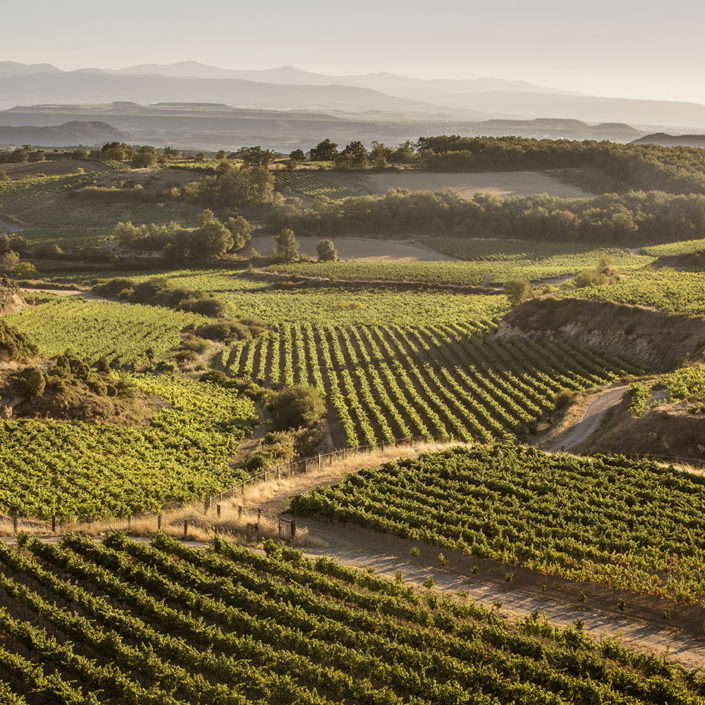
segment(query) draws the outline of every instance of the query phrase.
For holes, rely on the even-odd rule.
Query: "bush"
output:
[[[506,282],[504,286],[504,290],[512,306],[516,306],[531,297],[532,293],[532,288],[530,282],[525,279],[514,279]]]
[[[184,310],[189,311],[210,317],[225,317],[228,313],[230,308],[227,302],[211,297],[203,297],[179,306]]]
[[[317,255],[318,261],[324,262],[337,261],[338,257],[337,251],[333,242],[329,239],[321,239],[317,246]]]
[[[236,340],[241,340],[250,337],[250,330],[244,322],[232,321],[223,321],[218,323],[206,324],[198,327],[195,331],[196,335],[206,339],[230,343]]]
[[[316,388],[305,384],[294,384],[276,393],[272,394],[267,403],[267,410],[274,428],[283,429],[305,427],[310,427],[323,418],[327,412],[324,400]]]
[[[25,395],[32,398],[41,396],[46,388],[46,378],[42,370],[36,367],[28,367],[14,378],[15,383]]]

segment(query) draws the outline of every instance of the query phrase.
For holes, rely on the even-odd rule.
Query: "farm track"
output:
[[[501,602],[501,612],[513,621],[537,611],[544,614],[549,622],[566,627],[581,619],[585,624],[585,630],[595,637],[621,635],[625,643],[645,651],[660,652],[668,651],[670,657],[691,668],[702,667],[705,663],[705,639],[696,637],[682,630],[664,627],[644,613],[625,616],[607,605],[593,606],[582,606],[574,598],[570,601],[560,594],[545,597],[537,590],[524,590],[513,587],[499,576],[494,578],[484,575],[473,575],[452,566],[440,568],[430,552],[422,553],[421,558],[412,558],[408,553],[408,548],[402,553],[399,544],[408,542],[363,530],[343,528],[337,525],[306,520],[297,520],[300,526],[308,530],[309,537],[325,543],[326,547],[302,549],[311,558],[325,556],[348,566],[360,569],[371,568],[379,575],[393,579],[400,570],[405,583],[409,583],[420,589],[430,576],[434,582],[434,588],[444,593],[454,595],[466,590],[469,599],[490,607]]]

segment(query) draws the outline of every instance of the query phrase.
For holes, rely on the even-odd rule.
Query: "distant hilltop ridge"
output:
[[[16,107],[0,112],[0,125],[13,126],[18,129],[55,128],[57,135],[35,133],[23,138],[17,133],[0,132],[0,142],[53,146],[91,145],[114,140],[158,146],[169,145],[180,148],[213,151],[257,144],[286,153],[299,148],[306,150],[326,138],[343,145],[357,139],[369,146],[375,140],[394,145],[423,136],[446,134],[495,137],[508,136],[536,138],[629,142],[646,133],[624,123],[589,124],[575,119],[496,120],[480,121],[439,116],[423,116],[369,111],[355,114],[337,110],[325,111],[246,109],[231,107],[221,103],[161,102],[148,105],[120,101],[103,104],[62,105],[52,104]],[[67,124],[75,128],[59,137],[57,128],[67,128]],[[108,134],[109,128],[122,134]],[[81,125],[85,126],[85,135],[81,131]]]
[[[584,95],[523,81],[482,77],[467,79],[421,79],[384,72],[339,76],[306,71],[290,66],[259,70],[230,70],[189,61],[166,65],[144,64],[115,70],[92,68],[63,71],[49,64],[26,64],[0,61],[0,110],[22,105],[55,103],[68,104],[104,104],[116,101],[142,103],[217,103],[250,109],[326,112],[336,111],[359,115],[372,112],[389,114],[389,119],[425,118],[480,121],[497,119],[526,120],[541,118],[572,119],[590,123],[627,123],[647,132],[668,131],[672,129],[705,130],[705,105],[689,102],[612,98]]]
[[[0,144],[11,145],[22,145],[27,144],[46,147],[87,146],[97,146],[111,141],[134,142],[135,137],[104,122],[72,120],[59,125],[51,126],[0,126]]]
[[[705,148],[705,134],[678,135],[674,135],[663,133],[653,133],[633,140],[633,144],[651,144],[669,147],[681,146],[688,147]]]

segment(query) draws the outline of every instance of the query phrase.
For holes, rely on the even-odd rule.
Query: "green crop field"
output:
[[[639,593],[660,595],[683,602],[705,605],[705,477],[644,461],[630,461],[622,457],[584,458],[546,454],[531,448],[505,444],[469,449],[459,448],[394,463],[350,477],[338,485],[294,498],[291,506],[296,512],[356,523],[403,537],[463,551],[479,558],[487,558],[572,580],[591,581]]]
[[[605,384],[621,376],[641,371],[629,363],[564,344],[532,341],[504,341],[487,335],[494,327],[491,321],[461,322],[460,318],[452,324],[419,326],[365,326],[337,327],[304,323],[280,325],[275,332],[234,346],[223,366],[233,375],[245,375],[272,387],[300,382],[313,384],[326,396],[330,410],[341,426],[348,446],[370,445],[405,437],[485,439],[525,434],[543,413],[553,409],[555,395],[562,390],[579,390]]]
[[[255,318],[269,325],[285,322],[305,321],[314,323],[343,325],[389,323],[412,324],[421,320],[437,323],[495,317],[508,311],[508,302],[504,295],[485,296],[438,290],[403,291],[383,286],[364,287],[337,285],[309,287],[294,287],[276,282],[268,278],[256,278],[222,269],[210,270],[195,269],[151,272],[107,272],[64,274],[55,277],[56,281],[68,283],[125,276],[137,282],[145,281],[156,276],[165,277],[175,286],[210,293],[233,304],[238,315]]]
[[[149,306],[66,298],[56,298],[50,301],[17,314],[5,317],[6,322],[16,326],[37,344],[42,354],[51,357],[62,354],[69,349],[90,361],[94,361],[103,356],[122,364],[138,364],[146,361],[148,349],[157,357],[178,344],[181,339],[181,331],[188,326],[197,325],[210,320],[200,315]]]
[[[495,256],[481,257],[477,260],[460,262],[453,261],[437,262],[385,262],[349,261],[330,263],[280,264],[270,266],[271,270],[283,273],[357,281],[392,281],[475,286],[481,284],[486,277],[492,284],[500,284],[510,279],[521,278],[537,281],[573,275],[581,271],[595,268],[601,261],[609,261],[611,265],[627,271],[643,267],[652,261],[651,257],[637,256],[623,250],[590,248],[580,252],[549,254],[550,248],[546,248],[546,255],[534,257],[527,252],[506,255],[506,259],[498,252]]]
[[[341,200],[348,197],[359,196],[359,192],[350,189],[335,183],[334,179],[322,173],[305,170],[296,170],[292,171],[275,171],[276,188],[280,190],[289,191],[313,198],[324,197],[333,200]]]
[[[84,705],[123,703],[178,705],[189,703],[332,705],[336,703],[363,703],[371,705],[424,705],[431,702],[459,705],[602,703],[638,705],[642,703],[703,703],[704,676],[671,664],[666,658],[631,651],[616,640],[593,641],[577,625],[562,631],[535,614],[510,626],[495,611],[426,593],[322,559],[315,562],[288,548],[267,543],[265,555],[216,539],[209,551],[194,549],[162,536],[146,545],[112,533],[101,543],[70,535],[57,546],[30,539],[22,551],[0,544],[2,606],[0,610],[0,667],[4,677],[24,684],[8,703]]]
[[[233,485],[246,475],[241,471],[226,465],[254,421],[254,408],[252,402],[214,385],[170,377],[132,377],[137,390],[165,401],[164,408],[157,411],[145,427],[129,427],[106,423],[94,424],[24,419],[0,421],[0,508],[22,516],[97,517],[122,516],[147,510],[158,510],[165,502],[186,502],[201,498]]]
[[[612,286],[591,287],[572,292],[568,296],[607,301],[651,307],[670,312],[697,315],[705,315],[705,287],[702,273],[681,272],[665,269],[654,272],[642,272],[636,273]]]
[[[683,255],[698,252],[705,250],[705,239],[690,240],[653,246],[642,248],[643,253],[654,257]]]

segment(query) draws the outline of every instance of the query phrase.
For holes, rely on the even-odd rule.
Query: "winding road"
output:
[[[621,402],[626,386],[622,386],[605,391],[596,397],[588,407],[580,421],[566,432],[557,437],[547,450],[556,451],[573,449],[588,440],[598,429],[608,411],[615,407]]]

